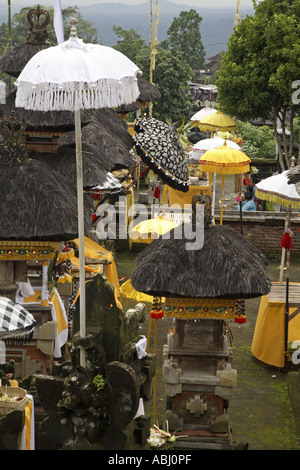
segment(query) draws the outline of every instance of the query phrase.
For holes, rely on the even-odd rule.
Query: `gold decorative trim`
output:
[[[227,319],[234,318],[236,314],[237,308],[235,299],[226,299],[186,298],[166,298],[165,311],[165,316],[181,319],[197,319],[202,318],[209,319]]]
[[[48,260],[52,259],[57,251],[60,251],[60,242],[34,241],[0,241],[0,261],[7,260],[15,261],[28,260]]]

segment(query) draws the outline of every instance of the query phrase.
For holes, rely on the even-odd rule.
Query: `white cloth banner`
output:
[[[63,18],[60,0],[55,0],[54,13],[54,27],[57,39],[58,44],[60,44],[64,42],[64,29]]]
[[[147,356],[146,350],[147,346],[147,338],[143,335],[141,339],[136,343],[136,347],[137,355],[138,359],[142,359],[143,357]]]

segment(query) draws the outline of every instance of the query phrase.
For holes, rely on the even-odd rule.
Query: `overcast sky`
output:
[[[208,3],[207,0],[168,0],[177,4],[189,5],[198,7],[209,8],[237,8],[237,0],[210,0]],[[130,5],[133,5],[147,2],[147,0],[61,0],[62,9],[73,5],[77,5],[79,7],[84,5],[86,6],[94,4],[105,3],[122,3]],[[11,0],[11,5],[23,5],[25,4],[29,6],[33,5],[37,3],[35,0]],[[240,0],[240,9],[247,9],[252,8],[252,0]],[[39,3],[48,6],[53,5],[54,7],[55,0],[44,0]],[[6,0],[0,0],[0,8],[6,8],[8,1]],[[153,5],[155,5],[155,0],[153,0]]]

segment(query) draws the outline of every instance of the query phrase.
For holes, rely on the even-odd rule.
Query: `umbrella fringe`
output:
[[[16,99],[16,107],[41,111],[74,111],[74,105],[80,109],[110,108],[119,106],[122,104],[130,104],[138,98],[139,90],[136,77],[126,77],[119,80],[103,79],[97,81],[90,87],[86,83],[76,82],[72,82],[60,85],[56,83],[45,83],[34,85],[30,83],[22,82],[22,91],[17,90]]]

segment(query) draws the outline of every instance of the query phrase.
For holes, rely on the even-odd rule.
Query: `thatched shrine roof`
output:
[[[161,95],[157,87],[149,82],[149,81],[142,77],[138,77],[138,85],[140,92],[140,94],[138,98],[138,101],[147,102],[151,102],[161,97]]]
[[[41,9],[38,4],[37,8],[32,8],[27,11],[27,19],[29,26],[27,33],[27,42],[20,44],[8,49],[5,55],[0,59],[0,71],[17,78],[29,60],[38,52],[50,47],[51,45],[47,28],[50,22],[50,15],[48,11]]]
[[[137,110],[141,108],[141,103],[148,103],[160,98],[161,95],[157,87],[149,82],[149,81],[142,77],[138,77],[138,85],[140,93],[137,101],[132,103],[128,105],[123,105],[117,108],[117,112],[121,114],[126,113],[132,112]]]
[[[127,125],[114,109],[107,108],[88,111],[88,116],[91,118],[91,122],[82,129],[82,142],[88,144],[92,144],[97,146],[105,152],[106,160],[109,166],[109,172],[123,168],[131,169],[135,165],[135,160],[131,152],[133,145],[133,140],[128,131]],[[70,132],[69,134],[61,139],[61,144],[75,142],[75,137],[74,132]]]
[[[6,96],[6,101],[5,105],[0,105],[0,118],[6,115],[10,115],[13,111],[24,118],[27,122],[26,130],[30,131],[34,130],[39,132],[44,131],[69,132],[75,129],[74,113],[67,111],[51,111],[47,112],[39,111],[27,110],[23,108],[15,108],[16,90],[14,90]],[[87,112],[81,112],[81,123],[82,127],[92,121]]]
[[[60,175],[50,169],[48,165],[36,160],[31,160],[27,163],[11,165],[0,165],[0,184],[2,195],[0,207],[0,240],[42,240],[55,241],[70,240],[78,237],[78,226],[77,205],[76,186],[74,190],[69,183]],[[85,197],[85,220],[86,234],[90,230],[93,210],[93,203],[89,196]]]
[[[197,250],[187,250],[186,243],[191,242],[187,238],[173,239],[174,231],[170,232],[170,239],[161,238],[152,242],[139,255],[136,261],[137,267],[132,276],[131,283],[135,290],[154,296],[200,298],[228,298],[239,299],[254,298],[267,294],[270,290],[271,283],[266,273],[266,259],[263,254],[249,243],[237,232],[223,226],[212,225],[204,229],[204,243],[202,248]]]
[[[47,48],[52,45],[49,43],[43,43],[39,44],[35,43],[30,43],[26,42],[15,46],[8,50],[5,55],[1,58],[0,63],[0,71],[9,75],[13,77],[17,78],[25,66],[32,57],[38,52]]]
[[[104,184],[107,180],[107,174],[109,171],[109,163],[106,159],[106,154],[102,149],[94,145],[82,144],[83,176],[83,188],[90,188],[100,184]],[[28,156],[47,164],[51,169],[56,171],[66,179],[74,187],[76,187],[77,176],[76,161],[76,148],[75,144],[70,144],[66,145],[63,145],[58,148],[57,153],[42,153],[30,152]]]

